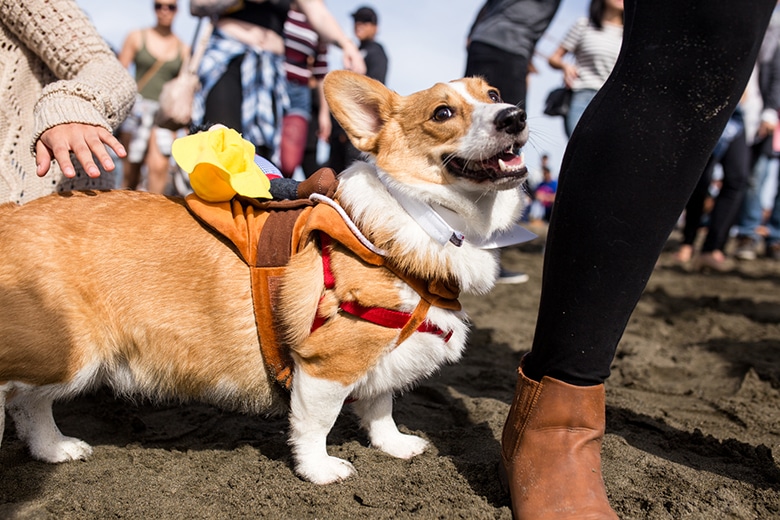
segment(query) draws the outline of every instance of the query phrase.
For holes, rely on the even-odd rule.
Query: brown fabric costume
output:
[[[268,371],[280,385],[287,389],[291,387],[293,362],[289,352],[280,342],[277,315],[277,293],[289,259],[305,246],[315,232],[324,232],[366,263],[387,268],[415,290],[421,296],[421,301],[401,331],[397,344],[405,340],[424,322],[431,305],[451,310],[460,310],[459,290],[448,286],[439,280],[423,280],[398,271],[386,258],[372,251],[359,240],[335,208],[323,203],[315,203],[307,199],[276,201],[263,201],[237,196],[228,202],[211,203],[192,194],[184,198],[188,209],[203,223],[229,240],[249,267],[255,316],[262,351]]]

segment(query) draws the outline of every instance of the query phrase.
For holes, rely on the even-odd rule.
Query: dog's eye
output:
[[[433,115],[433,120],[440,122],[446,121],[454,116],[454,111],[451,107],[445,106],[441,106],[436,109]]]
[[[491,90],[489,91],[488,92],[488,96],[494,103],[498,103],[502,102],[502,100],[500,94],[495,90]]]

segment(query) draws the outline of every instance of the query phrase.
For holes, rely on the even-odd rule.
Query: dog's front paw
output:
[[[396,431],[395,433],[372,439],[371,446],[392,456],[403,459],[408,459],[423,453],[427,448],[429,443],[425,440],[417,436],[404,434]]]
[[[355,473],[355,469],[353,465],[347,461],[336,457],[329,456],[324,458],[319,458],[313,461],[304,463],[299,463],[296,468],[296,472],[304,479],[316,484],[323,485],[345,480]]]
[[[58,463],[86,459],[92,454],[93,450],[91,446],[77,438],[61,436],[54,441],[49,443],[43,443],[35,446],[31,446],[31,453],[36,459],[51,463]]]

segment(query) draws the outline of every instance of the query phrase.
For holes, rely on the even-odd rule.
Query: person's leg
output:
[[[582,115],[589,104],[595,96],[597,92],[596,90],[588,89],[578,90],[572,92],[570,107],[568,112],[564,119],[564,126],[567,137],[571,137],[573,131]]]
[[[122,189],[128,189],[135,190],[140,182],[141,164],[136,162],[131,162],[129,153],[122,159],[123,165],[123,172],[121,184]],[[130,146],[133,136],[130,132],[121,132],[119,136],[120,141],[126,150],[130,150]]]
[[[780,260],[780,171],[777,157],[769,159],[768,173],[772,169],[777,179],[777,188],[773,202],[769,218],[766,224],[768,235],[766,238],[766,255],[770,258],[776,260]]]
[[[727,240],[729,236],[729,231],[736,219],[745,191],[750,170],[750,152],[743,131],[738,134],[729,146],[721,161],[723,172],[722,186],[716,198],[715,203],[710,215],[709,229],[702,247],[702,253],[723,252]]]
[[[163,194],[170,180],[170,144],[166,145],[171,138],[169,130],[153,127],[151,133],[146,159],[147,171],[147,192]]]
[[[660,4],[635,0],[627,3],[624,44],[613,74],[586,110],[566,149],[546,249],[542,295],[533,348],[525,367],[534,380],[548,374],[575,385],[601,384],[606,378],[618,342],[670,232],[703,171],[711,151],[743,92],[775,0],[763,0],[747,10],[739,0],[683,2],[664,0]]]
[[[308,85],[301,85],[288,81],[287,90],[290,101],[290,108],[283,118],[282,123],[282,132],[280,145],[279,162],[280,170],[285,177],[291,178],[297,168],[302,162],[307,140],[309,122],[312,104],[311,95],[311,90]]]
[[[566,149],[546,245],[541,300],[531,353],[524,358],[514,399],[502,435],[502,461],[507,473],[515,518],[617,518],[609,506],[601,475],[600,450],[605,427],[604,386],[620,338],[667,239],[706,164],[707,159],[745,87],[776,0],[759,0],[746,9],[742,0],[630,1],[626,1],[623,49],[610,78],[585,111]]]
[[[329,141],[330,149],[329,158],[326,165],[340,174],[347,166],[347,146],[349,140],[343,128],[332,117],[332,129]]]
[[[771,158],[766,154],[761,152],[756,152],[756,146],[763,148],[763,143],[753,146],[753,152],[756,157],[749,177],[748,184],[742,203],[737,222],[737,248],[734,255],[741,260],[752,260],[756,258],[756,250],[759,243],[759,236],[756,229],[762,224],[763,210],[761,202],[761,194],[768,177],[771,162]]]
[[[280,169],[284,176],[291,179],[296,169],[302,162],[307,140],[308,130],[308,120],[299,114],[290,114],[284,116],[282,124],[282,133],[280,151]]]
[[[692,193],[688,201],[685,206],[685,214],[682,245],[687,246],[692,248],[696,240],[700,227],[701,229],[705,202],[708,196],[713,173],[717,161],[711,156]]]

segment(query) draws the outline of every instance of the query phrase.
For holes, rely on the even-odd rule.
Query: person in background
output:
[[[230,10],[217,18],[198,72],[201,82],[201,88],[196,95],[193,108],[193,126],[219,124],[238,130],[244,138],[255,144],[259,154],[277,164],[283,117],[289,103],[286,90],[284,27],[290,6],[290,0],[260,1],[245,0],[239,10]],[[356,46],[342,30],[322,0],[297,0],[298,6],[323,42],[336,44],[342,48],[345,68],[361,73],[365,72],[364,60]],[[197,5],[199,0],[190,0],[191,6]]]
[[[328,70],[327,55],[327,46],[320,43],[317,35],[294,1],[284,26],[287,84],[290,107],[283,119],[280,158],[280,169],[285,177],[292,177],[297,167],[301,166],[307,142],[308,129],[313,112],[313,105],[317,107],[317,120],[315,124],[320,139],[327,141],[331,130],[331,117],[321,83]],[[317,95],[317,103],[313,103],[313,97]]]
[[[74,0],[29,0],[24,2],[1,0],[0,5],[0,23],[4,27],[0,37],[0,150],[0,201],[23,203],[50,193],[82,189],[110,189],[115,187],[114,163],[107,149],[124,158],[126,152],[113,133],[132,107],[135,95],[135,82]]]
[[[564,125],[567,136],[570,137],[582,113],[609,76],[616,61],[620,50],[623,34],[623,17],[624,9],[623,0],[591,0],[588,17],[579,19],[570,29],[558,48],[549,56],[548,62],[551,67],[563,71],[564,85],[573,91],[569,110],[564,119]],[[570,54],[574,56],[574,63],[567,62],[566,57]]]
[[[372,8],[364,5],[351,14],[354,21],[354,33],[360,43],[360,51],[364,58],[366,65],[366,75],[385,84],[388,70],[388,58],[382,45],[375,40],[379,29],[377,12]],[[330,153],[327,165],[337,172],[341,172],[354,162],[360,158],[360,153],[352,144],[344,131],[333,118],[330,142]]]
[[[621,52],[613,72],[585,110],[566,147],[546,242],[541,297],[531,351],[520,362],[516,390],[502,434],[501,458],[515,519],[617,519],[608,499],[601,472],[601,449],[605,428],[605,383],[622,334],[662,251],[721,134],[744,91],[776,0],[755,0],[747,9],[743,1],[626,0],[626,25]]]
[[[531,61],[536,44],[546,29],[559,6],[561,0],[487,0],[478,13],[467,37],[467,58],[465,76],[482,76],[493,86],[499,90],[504,101],[525,108],[527,91],[527,76],[531,67]]]
[[[537,221],[549,222],[554,202],[557,189],[557,180],[553,179],[551,170],[548,166],[544,165],[542,167],[543,180],[535,188],[533,192],[533,200],[530,212],[530,219],[532,223]]]
[[[780,189],[777,190],[769,209],[769,217],[764,225],[763,219],[762,194],[772,173],[777,177],[780,142],[777,126],[780,107],[780,7],[776,7],[760,50],[756,68],[757,85],[760,93],[760,103],[755,141],[751,148],[751,175],[736,225],[737,235],[735,257],[741,260],[756,260],[762,239],[764,243],[764,253],[769,259],[780,260]]]
[[[379,30],[377,13],[373,8],[366,6],[362,6],[352,13],[352,17],[354,21],[354,33],[360,44],[359,49],[364,58],[366,65],[366,75],[383,83],[386,83],[389,62],[388,57],[382,45],[375,40]]]
[[[176,0],[154,0],[153,7],[157,23],[152,27],[132,31],[126,38],[118,57],[121,64],[126,67],[134,64],[138,95],[132,112],[120,128],[120,139],[129,153],[124,161],[122,188],[137,189],[141,181],[142,165],[147,165],[146,191],[163,194],[169,180],[171,147],[175,134],[170,130],[154,126],[154,120],[159,107],[158,99],[164,83],[176,77],[179,73],[185,58],[190,52],[188,48],[171,30],[177,11],[178,5]]]
[[[487,0],[478,13],[467,37],[467,56],[465,76],[481,76],[494,87],[498,89],[504,101],[524,108],[526,104],[527,84],[527,76],[532,69],[531,61],[536,43],[542,35],[558,7],[560,0]],[[501,284],[518,284],[527,282],[530,278],[526,273],[512,271],[501,265],[497,281]]]
[[[733,267],[724,252],[730,229],[735,219],[745,192],[750,169],[750,153],[743,109],[740,104],[731,116],[685,208],[685,223],[683,229],[683,241],[676,255],[677,261],[684,265],[693,262],[692,266],[694,270],[725,272]],[[694,244],[697,238],[699,229],[702,225],[705,208],[711,190],[714,168],[718,164],[722,165],[723,176],[718,191],[713,197],[713,204],[708,216],[707,232],[699,254],[694,257]]]

